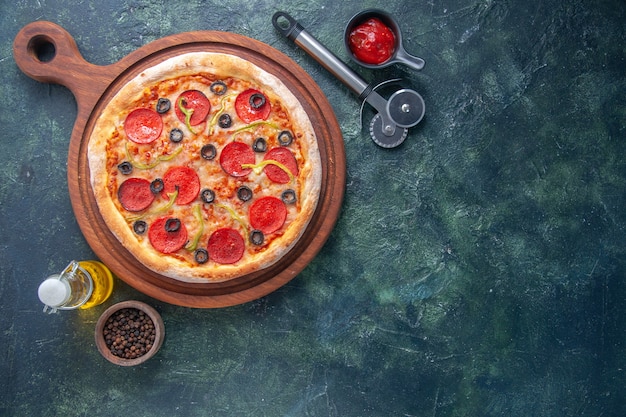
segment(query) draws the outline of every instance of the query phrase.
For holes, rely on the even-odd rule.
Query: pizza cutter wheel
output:
[[[372,139],[376,144],[384,148],[392,148],[400,145],[406,138],[408,134],[408,128],[415,126],[423,118],[425,106],[422,97],[413,90],[407,89],[401,89],[392,94],[388,100],[384,111],[375,115],[370,121],[369,132]],[[399,80],[389,80],[374,87],[374,90],[381,86]],[[365,100],[360,110],[361,120],[362,125],[362,114]],[[386,115],[386,118],[380,115]]]
[[[406,138],[408,134],[408,128],[397,128],[392,131],[386,130],[381,115],[377,113],[371,120],[369,128],[369,132],[372,139],[376,144],[384,148],[391,148],[399,146]]]
[[[425,112],[425,105],[423,99],[416,91],[409,89],[401,89],[395,92],[386,100],[375,90],[389,81],[373,86],[367,83],[311,35],[293,18],[287,13],[280,11],[274,14],[272,20],[273,24],[281,33],[300,47],[359,96],[363,102],[361,113],[365,103],[370,104],[377,112],[370,122],[369,132],[372,139],[376,144],[384,148],[391,148],[399,146],[406,138],[408,134],[408,128],[413,127],[421,121]]]

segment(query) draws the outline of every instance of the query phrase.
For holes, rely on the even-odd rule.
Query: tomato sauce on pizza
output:
[[[168,277],[191,282],[217,282],[239,277],[269,266],[278,261],[296,244],[315,212],[321,185],[321,162],[314,130],[301,103],[278,78],[248,61],[232,55],[213,53],[191,53],[171,58],[141,73],[120,89],[102,111],[90,136],[88,150],[92,189],[101,215],[109,228],[127,250],[147,267]]]

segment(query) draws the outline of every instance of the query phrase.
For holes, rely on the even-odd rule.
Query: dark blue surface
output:
[[[180,2],[141,1],[75,2],[31,0],[0,5],[0,85],[2,140],[0,156],[0,333],[0,415],[280,416],[626,416],[623,394],[626,384],[626,207],[626,76],[626,3],[619,1],[464,0],[409,2],[262,1]],[[53,20],[73,35],[84,58],[97,65],[111,64],[146,43],[174,33],[206,29],[230,31],[263,41],[286,53],[310,73],[331,101],[344,134],[349,176],[342,214],[330,239],[316,259],[288,285],[260,300],[220,310],[195,310],[165,304],[142,295],[119,280],[112,299],[96,309],[45,316],[35,294],[38,284],[50,273],[60,271],[71,259],[93,258],[72,214],[66,179],[67,146],[76,115],[76,103],[67,88],[35,82],[20,72],[12,57],[12,40],[21,27],[34,20]],[[407,50],[427,60],[420,74],[397,65],[377,72],[353,67],[369,82],[401,77],[426,100],[426,116],[399,149],[379,149],[359,127],[358,100],[318,64],[274,30],[270,20],[276,10],[285,10],[346,63],[341,32],[352,15],[374,5],[397,16]],[[109,304],[126,299],[145,300],[162,312],[167,338],[156,358],[134,369],[114,367],[99,356],[92,338],[96,319]]]

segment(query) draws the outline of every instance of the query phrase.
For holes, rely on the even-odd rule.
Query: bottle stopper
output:
[[[66,283],[58,279],[58,276],[53,276],[43,281],[38,288],[38,295],[41,302],[48,307],[54,309],[61,306],[66,302],[70,295],[70,288]]]

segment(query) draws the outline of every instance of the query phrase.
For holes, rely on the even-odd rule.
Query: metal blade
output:
[[[401,89],[392,94],[389,99],[387,105],[387,109],[392,120],[400,127],[406,128],[413,127],[421,121],[425,112],[425,105],[421,96],[413,90],[407,89]]]
[[[377,113],[372,119],[370,123],[370,136],[375,143],[381,147],[386,148],[393,148],[398,146],[404,142],[408,134],[408,129],[397,127],[392,135],[386,135],[383,131],[382,117]]]

